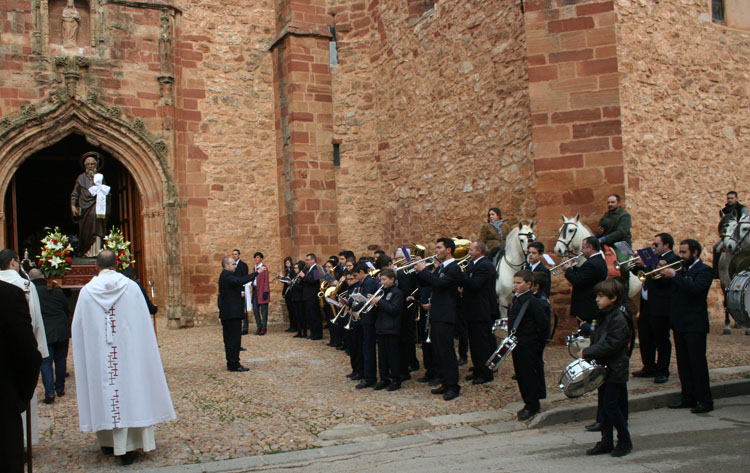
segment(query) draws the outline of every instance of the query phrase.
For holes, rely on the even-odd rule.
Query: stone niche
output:
[[[64,49],[76,49],[83,48],[91,44],[91,15],[89,2],[82,0],[48,0],[49,44]],[[63,19],[64,13],[67,18],[69,25],[67,29],[67,34],[64,34]],[[71,3],[74,8],[71,8]]]

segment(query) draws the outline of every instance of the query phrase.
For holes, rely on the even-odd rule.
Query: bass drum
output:
[[[729,313],[739,325],[750,327],[750,270],[743,270],[733,277],[727,289],[726,293],[727,309]]]
[[[606,367],[599,365],[594,361],[589,362],[583,359],[577,359],[569,364],[563,371],[560,378],[559,386],[567,397],[572,398],[576,398],[581,396],[598,388],[603,384],[606,377]]]

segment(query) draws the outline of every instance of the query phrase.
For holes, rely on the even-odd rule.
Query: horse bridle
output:
[[[570,250],[570,242],[572,242],[575,237],[577,233],[579,228],[578,223],[570,222],[564,222],[563,226],[560,232],[560,236],[566,234],[567,229],[569,225],[574,225],[575,229],[569,241],[565,241],[558,236],[557,242],[562,243],[565,247],[565,256],[574,254],[574,252]]]
[[[526,248],[522,248],[522,252],[524,256],[524,261],[518,264],[511,263],[507,257],[507,252],[503,254],[503,258],[507,264],[513,268],[519,268],[523,266],[528,260],[528,243],[531,243],[535,241],[535,236],[533,231],[529,232],[523,233],[518,232],[518,237],[525,236],[527,239],[527,243]]]
[[[742,225],[750,226],[750,222],[744,221],[746,222],[737,221],[737,225],[731,235],[728,236],[728,238],[736,243],[738,250],[742,246],[742,242],[744,242],[746,238],[750,235],[750,230],[744,233],[744,235],[739,239],[735,238],[735,234],[739,234],[741,229]]]

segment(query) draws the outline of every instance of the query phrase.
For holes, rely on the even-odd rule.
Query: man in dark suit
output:
[[[572,262],[566,265],[565,278],[572,284],[571,307],[570,314],[586,322],[591,322],[597,312],[596,297],[593,291],[594,286],[607,278],[607,266],[601,251],[600,243],[596,237],[589,237],[583,240],[581,251],[586,260],[580,267],[576,266],[572,267]]]
[[[222,261],[222,271],[220,275],[218,284],[219,288],[218,304],[219,310],[219,317],[222,323],[226,358],[228,370],[234,372],[243,372],[249,370],[240,364],[239,356],[243,318],[246,314],[245,302],[241,295],[243,286],[253,280],[259,274],[255,272],[244,276],[238,276],[234,274],[236,268],[234,257],[225,257]],[[261,271],[265,271],[264,267]]]
[[[551,281],[551,276],[550,271],[544,264],[542,260],[545,249],[543,242],[534,241],[528,245],[528,269],[533,272],[541,272],[547,275],[547,281]],[[550,299],[551,284],[548,283],[541,289],[546,299]]]
[[[232,253],[232,257],[235,262],[235,266],[234,275],[240,277],[245,276],[249,274],[249,270],[248,266],[245,262],[240,259],[240,249],[234,249]],[[243,314],[242,330],[241,335],[247,335],[249,330],[249,321],[248,316],[246,311],[244,311]],[[245,296],[244,289],[242,289],[240,297],[244,298]]]
[[[436,258],[441,263],[435,274],[428,270],[425,262],[416,263],[415,267],[420,279],[429,285],[432,289],[430,308],[431,340],[434,346],[438,370],[443,379],[442,386],[432,390],[432,394],[442,394],[444,400],[451,400],[459,396],[460,388],[458,381],[458,368],[453,339],[456,320],[456,311],[458,300],[458,286],[463,278],[462,272],[453,256],[455,244],[451,238],[439,238],[436,244]]]
[[[702,248],[696,240],[687,239],[680,242],[679,255],[682,259],[682,267],[679,271],[669,268],[662,270],[664,277],[672,280],[673,292],[670,308],[670,323],[673,331],[678,369],[681,385],[681,402],[668,406],[672,408],[691,408],[692,413],[703,413],[713,410],[713,406],[706,355],[706,343],[709,330],[709,321],[707,305],[707,297],[713,278],[713,270],[699,259]]]
[[[655,384],[661,384],[667,382],[669,375],[669,366],[671,357],[670,324],[669,316],[673,290],[673,286],[671,278],[647,278],[642,287],[641,294],[640,313],[637,321],[639,344],[643,369],[631,373],[636,377],[654,377]],[[659,233],[654,238],[652,245],[654,252],[658,257],[661,265],[674,263],[680,259],[673,251],[674,239],[669,233]],[[632,271],[642,270],[647,272],[656,269],[656,266],[646,267],[640,264],[634,267]]]
[[[491,330],[492,322],[497,318],[498,308],[495,290],[496,272],[494,265],[486,256],[487,248],[482,241],[474,241],[468,249],[472,260],[463,274],[462,285],[462,297],[464,305],[464,316],[467,322],[468,330],[469,347],[473,366],[473,374],[467,376],[467,380],[471,378],[473,384],[483,384],[493,380],[493,371],[486,366],[486,362],[492,353],[487,335]]]
[[[303,288],[302,297],[307,325],[310,331],[310,340],[322,340],[322,324],[318,294],[320,290],[320,280],[323,273],[317,264],[316,254],[310,253],[305,257],[306,271],[298,274],[301,278],[302,288]]]
[[[3,427],[0,431],[0,471],[12,473],[22,473],[24,469],[24,445],[21,413],[26,410],[36,387],[42,359],[37,347],[37,342],[32,329],[31,318],[24,292],[14,285],[0,281],[0,298],[3,302],[0,312],[0,388],[0,423]]]

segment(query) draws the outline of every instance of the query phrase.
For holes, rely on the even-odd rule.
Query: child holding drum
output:
[[[627,382],[629,373],[629,345],[632,329],[627,317],[619,307],[624,295],[624,287],[615,279],[608,279],[597,284],[594,288],[596,295],[596,301],[599,311],[596,317],[599,324],[591,336],[591,346],[580,351],[578,356],[587,360],[595,360],[599,364],[606,365],[607,374],[604,382],[599,389],[600,410],[602,414],[601,439],[594,447],[586,451],[587,456],[609,453],[617,458],[632,452],[632,443],[627,424],[628,406]],[[613,441],[613,428],[617,430],[617,445]]]

